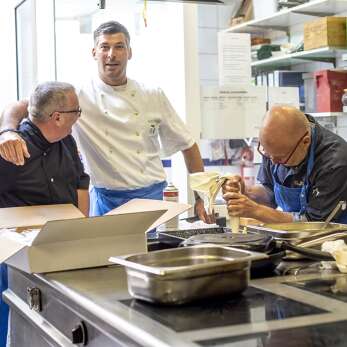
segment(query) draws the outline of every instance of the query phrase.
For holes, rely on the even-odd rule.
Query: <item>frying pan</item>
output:
[[[190,246],[205,243],[209,243],[229,245],[233,247],[252,251],[263,252],[268,255],[268,259],[253,261],[251,267],[251,273],[252,277],[265,274],[263,272],[272,272],[277,266],[285,255],[287,250],[301,254],[308,258],[321,261],[334,260],[330,253],[324,252],[317,250],[293,245],[286,241],[275,240],[273,236],[261,234],[240,234],[224,233],[222,234],[203,234],[195,235],[182,242],[180,246]]]

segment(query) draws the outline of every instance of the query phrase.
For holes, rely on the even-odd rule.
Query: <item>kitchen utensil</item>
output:
[[[247,230],[253,232],[258,232],[264,234],[273,236],[276,240],[286,240],[292,243],[296,243],[316,236],[320,236],[325,235],[330,232],[345,231],[347,230],[347,225],[343,224],[335,223],[329,223],[327,227],[323,231],[322,228],[324,222],[292,222],[290,223],[274,223],[264,224],[260,226],[252,225],[247,225]]]
[[[328,225],[330,222],[340,210],[345,210],[346,208],[346,201],[339,201],[339,202],[336,206],[328,216],[321,228],[321,229],[325,229]]]

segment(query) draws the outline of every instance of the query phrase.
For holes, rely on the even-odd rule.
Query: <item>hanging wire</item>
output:
[[[147,27],[147,0],[144,0],[144,5],[142,13],[142,15],[144,22],[145,27]]]

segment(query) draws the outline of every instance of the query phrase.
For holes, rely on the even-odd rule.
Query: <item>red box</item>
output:
[[[317,112],[342,112],[342,104],[341,97],[342,99],[343,90],[347,88],[347,71],[322,70],[314,72],[314,77],[317,89],[316,96]]]

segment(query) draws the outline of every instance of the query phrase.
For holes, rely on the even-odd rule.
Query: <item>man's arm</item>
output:
[[[274,207],[273,196],[273,192],[271,192],[264,186],[260,184],[258,184],[251,187],[245,189],[245,195],[249,197],[251,199],[259,203],[270,207]]]
[[[78,198],[78,207],[83,214],[88,217],[89,215],[89,193],[88,189],[79,189],[77,190]]]
[[[200,152],[197,144],[195,143],[191,147],[187,149],[182,151],[187,169],[189,173],[202,172],[204,171],[204,167]],[[194,210],[200,220],[204,221],[206,223],[213,223],[214,221],[213,216],[209,216],[206,212],[204,206],[204,202],[196,192],[194,192],[195,200]]]
[[[250,218],[256,219],[265,223],[278,223],[293,222],[294,218],[291,213],[283,212],[257,202],[251,199],[247,196],[243,194],[239,193],[228,192],[222,196],[226,200],[228,213],[230,216],[234,216]]]
[[[24,165],[25,159],[30,157],[25,141],[16,133],[9,131],[5,131],[0,136],[0,154],[2,158],[14,164],[19,165]],[[28,113],[27,114],[28,101],[24,100],[12,104],[5,108],[1,116],[1,121],[0,132],[6,130],[13,129],[17,129],[22,119],[26,117]]]

